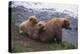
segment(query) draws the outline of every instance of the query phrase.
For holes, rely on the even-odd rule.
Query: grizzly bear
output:
[[[31,16],[28,18],[29,19],[23,22],[19,25],[19,33],[25,33],[30,36],[32,36],[33,30],[35,29],[33,29],[38,22],[38,20],[36,16]]]
[[[61,43],[62,41],[62,30],[63,28],[67,29],[71,29],[70,26],[70,21],[66,18],[54,18],[50,20],[46,23],[46,24],[44,28],[45,28],[45,31],[38,34],[39,36],[37,37],[41,40],[40,41],[44,42],[48,42],[54,40],[56,40],[57,43]]]
[[[32,36],[33,39],[35,39],[39,40],[39,33],[46,31],[45,30],[46,21],[39,21],[34,28],[34,32]]]

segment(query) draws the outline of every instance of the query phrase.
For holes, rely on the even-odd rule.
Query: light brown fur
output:
[[[39,21],[36,25],[34,29],[34,32],[32,36],[33,39],[39,39],[39,33],[44,32],[45,31],[45,27],[46,23],[45,21]]]
[[[23,22],[19,25],[19,33],[27,33],[30,37],[32,34],[34,29],[33,29],[38,22],[37,17],[33,16],[31,16],[28,18],[29,19]]]

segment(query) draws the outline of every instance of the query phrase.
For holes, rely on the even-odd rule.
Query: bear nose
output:
[[[70,27],[66,29],[72,30],[72,28]]]
[[[69,28],[69,30],[72,30],[72,28]]]

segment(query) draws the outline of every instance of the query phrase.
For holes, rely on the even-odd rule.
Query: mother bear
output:
[[[44,42],[48,42],[54,40],[58,41],[57,42],[57,43],[61,43],[62,41],[62,30],[63,28],[67,29],[71,29],[70,26],[70,21],[66,18],[54,18],[52,19],[45,23],[47,24],[42,28],[45,28],[45,30],[44,30],[38,34],[38,37],[40,41]]]

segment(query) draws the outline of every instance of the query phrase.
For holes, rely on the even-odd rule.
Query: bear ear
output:
[[[66,27],[67,22],[69,22],[67,20],[63,20],[62,25],[63,28]]]
[[[28,19],[31,21],[34,19],[32,18]]]
[[[64,24],[67,26],[69,26],[69,24],[70,24],[68,20],[64,20]]]
[[[64,19],[64,23],[69,21],[65,20]]]
[[[39,26],[42,26],[42,24],[39,24]]]
[[[70,22],[68,20],[64,20],[64,23],[63,27],[67,29],[72,30],[72,28],[70,26]]]

